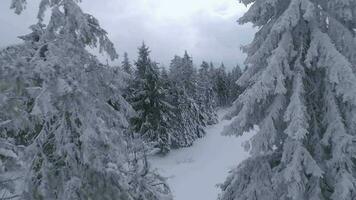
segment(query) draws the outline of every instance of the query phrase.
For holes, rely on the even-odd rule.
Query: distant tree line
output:
[[[168,70],[163,67],[160,68],[157,63],[151,60],[149,48],[144,44],[139,48],[138,57],[133,67],[130,62],[127,53],[125,53],[121,68],[128,74],[127,85],[124,95],[127,100],[132,106],[137,113],[131,120],[131,132],[137,137],[143,138],[149,146],[158,152],[164,154],[170,151],[170,149],[191,146],[196,139],[203,137],[205,133],[204,127],[216,123],[217,119],[216,111],[217,107],[225,107],[230,105],[240,92],[236,84],[237,79],[241,76],[241,69],[237,66],[227,73],[224,64],[217,68],[211,63],[203,61],[199,69],[195,68],[191,57],[185,52],[183,57],[175,56],[172,60]]]

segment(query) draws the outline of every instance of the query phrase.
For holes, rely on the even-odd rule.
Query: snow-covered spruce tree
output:
[[[205,133],[204,129],[205,123],[205,119],[204,119],[200,109],[196,102],[185,93],[185,90],[179,87],[172,81],[169,93],[167,96],[169,102],[173,107],[173,114],[174,112],[173,121],[173,129],[171,141],[172,145],[172,148],[176,148],[187,147],[193,145],[194,141],[199,138],[203,137]]]
[[[203,114],[202,110],[196,102],[196,75],[187,75],[189,71],[195,74],[192,61],[186,52],[184,58],[178,57],[180,56],[175,56],[171,63],[169,72],[170,84],[170,92],[168,97],[170,104],[175,107],[175,115],[174,122],[176,122],[175,129],[173,133],[172,142],[172,146],[175,148],[191,146],[196,139],[201,137],[205,134],[204,129],[208,120],[204,114]]]
[[[209,75],[209,65],[207,62],[203,61],[198,72],[197,89],[196,100],[199,107],[204,115],[204,119],[206,119],[206,124],[210,124],[209,125],[213,124],[217,122],[217,116],[215,112],[216,103],[215,102],[215,95],[213,89],[213,83],[210,78]]]
[[[165,93],[169,93],[169,90],[171,85],[171,81],[170,81],[167,69],[164,67],[162,67],[160,72],[160,76],[162,81],[162,85],[165,91]]]
[[[131,64],[129,60],[128,54],[126,51],[124,54],[124,58],[122,62],[122,68],[127,74],[132,75],[133,73],[132,65]]]
[[[178,83],[180,81],[182,69],[181,70],[182,64],[182,57],[175,55],[173,59],[171,61],[168,74],[169,79],[173,82]]]
[[[130,62],[127,52],[124,53],[124,58],[121,65],[121,70],[122,70],[127,74],[124,78],[126,85],[123,92],[123,96],[126,100],[130,100],[134,91],[133,87],[133,83],[134,79],[135,71],[133,67]]]
[[[356,79],[355,75],[356,69],[355,55],[356,45],[355,35],[356,21],[356,0],[240,0],[246,4],[252,4],[249,10],[238,22],[243,23],[251,22],[260,28],[251,44],[244,49],[248,54],[247,62],[248,69],[237,82],[246,89],[234,104],[233,110],[226,116],[229,118],[236,117],[230,126],[225,129],[224,133],[240,135],[255,124],[259,125],[260,130],[252,139],[251,158],[241,163],[237,169],[233,171],[227,180],[221,187],[223,191],[219,199],[224,200],[290,199],[337,200],[356,200],[356,173],[355,169],[356,141]]]
[[[233,68],[231,72],[229,72],[227,76],[228,78],[228,91],[229,89],[228,95],[229,93],[228,100],[228,105],[231,105],[238,97],[241,92],[242,88],[241,89],[237,83],[237,80],[241,77],[242,73],[241,69],[238,64],[237,66]]]
[[[38,86],[38,78],[30,75],[32,71],[28,65],[28,60],[34,55],[35,51],[31,45],[15,45],[4,49],[0,51],[0,197],[9,199],[21,197],[21,192],[20,188],[15,186],[23,183],[24,170],[24,166],[21,158],[24,147],[32,143],[33,139],[41,127],[41,122],[39,118],[29,114],[33,105],[36,96],[40,90]]]
[[[34,53],[26,58],[27,67],[32,70],[20,75],[31,80],[38,79],[39,92],[28,112],[32,115],[41,118],[41,128],[31,144],[26,149],[26,174],[23,193],[21,199],[124,199],[132,200],[137,199],[170,199],[169,191],[163,182],[155,175],[148,171],[147,165],[136,167],[141,161],[136,159],[135,166],[131,165],[132,155],[128,148],[131,143],[123,133],[128,126],[127,119],[133,112],[130,106],[121,96],[122,79],[121,74],[112,68],[100,64],[97,59],[85,50],[85,46],[98,47],[101,52],[107,52],[112,60],[117,57],[113,46],[104,30],[100,28],[97,20],[92,16],[82,12],[76,1],[70,0],[41,0],[38,18],[40,22],[32,27],[33,32],[21,38],[26,41],[22,48],[30,45]],[[17,14],[21,12],[26,1],[22,0],[12,0],[12,6]],[[51,16],[47,25],[42,25],[44,14],[49,8]],[[10,121],[17,120],[18,116],[10,116]]]
[[[229,88],[228,84],[229,82],[225,67],[223,63],[222,63],[220,67],[213,71],[214,75],[214,83],[213,87],[216,95],[216,99],[217,105],[223,107],[228,105],[229,101]]]
[[[136,73],[134,78],[133,93],[130,101],[137,114],[131,119],[131,124],[134,132],[139,134],[139,136],[148,143],[151,147],[159,149],[159,153],[164,154],[170,151],[171,143],[172,127],[170,124],[172,113],[172,106],[166,101],[166,97],[164,92],[156,63],[152,62],[149,57],[150,50],[144,43],[139,49],[139,54],[138,59],[135,64],[137,68]]]
[[[188,96],[192,98],[195,98],[196,93],[197,77],[197,72],[193,64],[192,58],[188,55],[187,51],[186,50],[183,57],[175,56],[171,63],[170,70],[170,76],[173,81],[177,84],[184,89]]]
[[[169,103],[171,110],[170,110],[172,114],[171,114],[169,119],[167,120],[169,125],[171,135],[170,136],[170,148],[179,148],[189,146],[193,143],[188,144],[186,143],[186,139],[183,135],[187,135],[187,130],[190,130],[184,123],[181,119],[181,113],[183,113],[181,104],[179,104],[179,99],[178,90],[167,71],[164,67],[162,67],[160,76],[161,78],[163,92],[165,96],[166,101]]]

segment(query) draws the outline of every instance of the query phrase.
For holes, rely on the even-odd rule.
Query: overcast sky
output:
[[[186,49],[192,56],[195,64],[199,65],[202,60],[212,61],[216,63],[224,62],[228,68],[237,64],[242,64],[245,56],[240,50],[240,46],[248,43],[252,40],[254,32],[250,25],[241,26],[236,21],[246,10],[245,6],[241,4],[236,0],[83,0],[82,6],[83,10],[95,16],[100,22],[102,27],[108,31],[110,39],[114,42],[121,59],[124,51],[128,52],[131,59],[136,59],[137,53],[137,47],[144,41],[150,47],[153,59],[167,67],[175,54],[182,55]],[[17,39],[18,35],[29,33],[28,27],[32,24],[36,22],[36,13],[39,0],[28,0],[27,10],[22,15],[18,16],[9,10],[10,0],[0,0],[0,48],[21,41]]]

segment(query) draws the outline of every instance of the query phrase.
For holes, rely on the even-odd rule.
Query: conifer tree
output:
[[[136,161],[138,167],[131,166],[132,154],[129,150],[130,140],[123,134],[128,126],[127,118],[133,114],[132,108],[122,97],[121,87],[123,83],[122,75],[116,72],[110,67],[102,65],[95,57],[88,53],[85,47],[98,47],[101,52],[106,52],[111,59],[115,59],[117,55],[113,46],[104,30],[100,28],[98,21],[92,16],[83,12],[75,0],[52,1],[41,0],[38,16],[39,22],[32,27],[32,33],[22,37],[26,44],[11,48],[18,52],[13,53],[5,52],[0,60],[7,59],[8,65],[0,65],[0,71],[13,72],[18,73],[23,82],[19,91],[27,91],[17,94],[26,102],[30,102],[23,108],[13,107],[15,111],[25,111],[25,115],[21,116],[16,113],[11,113],[7,116],[1,114],[1,120],[5,120],[6,124],[5,129],[1,125],[0,132],[8,135],[15,131],[27,131],[29,144],[25,146],[24,156],[20,159],[24,164],[24,171],[23,190],[16,194],[22,199],[134,199],[149,199],[170,198],[169,191],[162,180],[148,170],[142,159]],[[26,0],[12,0],[12,7],[17,14],[23,11]],[[9,90],[0,91],[1,95],[5,94],[5,102],[8,97],[16,92],[16,87],[10,87]],[[26,124],[18,124],[22,117],[28,117],[31,124],[29,131]],[[48,24],[44,24],[44,13],[50,13]],[[40,118],[40,127],[33,118]],[[7,136],[6,141],[12,141]],[[36,136],[31,137],[32,131]],[[19,148],[12,151],[16,153]]]
[[[179,56],[175,55],[170,64],[169,71],[169,78],[172,82],[177,83],[180,81],[182,69],[182,58]]]
[[[196,102],[186,94],[185,90],[178,86],[176,83],[172,82],[171,84],[170,91],[168,98],[170,100],[170,104],[173,105],[173,114],[174,112],[173,122],[172,144],[172,148],[188,147],[192,145],[196,139],[203,137],[205,134],[204,128],[205,124],[204,123],[205,119],[204,119],[200,109]]]
[[[240,0],[246,4],[252,4],[248,11],[238,22],[243,23],[251,22],[256,26],[260,27],[252,43],[243,49],[249,54],[246,62],[248,68],[237,82],[246,89],[235,102],[232,111],[225,117],[230,118],[235,117],[233,123],[225,129],[224,133],[240,135],[255,124],[259,125],[259,130],[252,140],[251,157],[242,163],[231,174],[222,186],[221,200],[264,199],[280,199],[293,200],[302,199],[325,200],[352,200],[356,198],[355,154],[356,150],[356,116],[356,95],[355,56],[356,0],[327,0],[323,1],[311,0],[270,0],[262,1]]]
[[[126,71],[127,76],[124,77],[125,82],[126,84],[123,93],[123,97],[127,100],[129,101],[132,98],[133,90],[134,92],[133,85],[135,73],[135,71],[132,66],[129,60],[129,58],[127,52],[124,53],[124,58],[122,62],[121,68],[125,73]]]
[[[182,68],[182,73],[180,78],[182,78],[183,87],[184,87],[187,93],[190,97],[194,98],[196,93],[196,86],[197,76],[196,69],[194,68],[192,59],[188,54],[186,50],[182,59],[182,65],[181,70]]]
[[[131,64],[129,60],[128,54],[126,51],[124,54],[124,58],[122,62],[122,67],[123,71],[130,75],[134,74],[133,73],[132,65]]]
[[[205,132],[203,128],[208,120],[202,111],[200,107],[196,102],[196,95],[197,97],[196,88],[197,84],[196,79],[196,71],[193,66],[192,60],[191,60],[186,51],[184,58],[178,57],[180,56],[175,56],[171,63],[168,78],[169,76],[170,82],[170,92],[168,97],[171,105],[175,106],[175,116],[173,121],[176,122],[172,139],[172,144],[173,148],[175,148],[191,146],[196,139],[204,136]],[[188,72],[190,73],[188,77]]]
[[[35,51],[28,45],[15,45],[17,46],[8,47],[0,51],[0,196],[4,198],[14,197],[19,198],[22,191],[16,190],[16,185],[20,184],[23,180],[24,173],[24,164],[21,159],[24,147],[32,143],[33,139],[36,135],[40,127],[40,119],[29,114],[39,90],[35,77],[28,76],[30,71],[27,59],[32,56]]]
[[[166,93],[168,93],[171,85],[171,81],[170,81],[167,69],[164,67],[162,67],[161,70],[160,76],[162,80],[162,83],[163,87],[166,91]]]
[[[229,93],[228,82],[228,78],[226,73],[226,69],[223,63],[222,63],[220,67],[217,69],[213,71],[215,71],[214,76],[214,83],[213,87],[215,91],[218,106],[222,106],[223,107],[228,105]]]
[[[217,122],[217,117],[215,111],[216,104],[215,103],[215,97],[213,89],[213,83],[209,77],[209,65],[207,62],[203,61],[199,70],[198,76],[197,87],[197,102],[201,110],[201,111],[204,115],[204,119],[206,119],[206,124],[210,124],[209,125],[213,124]]]
[[[175,56],[171,63],[170,70],[170,76],[175,83],[185,90],[185,91],[190,98],[195,98],[196,93],[197,73],[195,68],[194,68],[192,59],[188,54],[186,50],[183,57]]]
[[[167,102],[160,78],[157,64],[152,62],[149,57],[150,50],[144,43],[139,49],[139,55],[136,64],[137,69],[134,84],[133,96],[131,100],[133,107],[136,111],[137,115],[131,119],[133,130],[137,133],[147,142],[153,147],[159,149],[160,153],[166,153],[170,150],[171,142],[171,131],[172,127],[169,126],[171,111],[171,105]]]
[[[232,69],[232,71],[228,73],[228,86],[229,94],[228,105],[231,105],[233,101],[235,101],[238,97],[241,92],[242,88],[237,84],[237,80],[239,79],[242,74],[241,68],[240,68],[238,64],[236,67]]]

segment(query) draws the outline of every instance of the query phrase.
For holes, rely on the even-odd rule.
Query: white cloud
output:
[[[170,59],[176,54],[183,54],[185,49],[192,54],[197,65],[204,59],[218,63],[225,61],[229,66],[243,62],[244,56],[239,49],[240,46],[249,42],[252,38],[253,29],[249,26],[240,26],[235,21],[245,12],[246,8],[236,0],[103,0],[99,1],[95,0],[83,0],[82,6],[84,10],[98,18],[102,26],[109,34],[120,54],[127,50],[133,60],[136,56],[137,52],[137,48],[144,39],[151,48],[153,58],[162,64],[169,65]],[[17,42],[16,36],[28,32],[27,27],[35,22],[35,18],[36,8],[38,0],[27,0],[31,3],[23,16],[15,16],[8,8],[11,0],[0,0],[0,25],[7,27],[0,32],[0,46],[9,45],[10,43]]]

